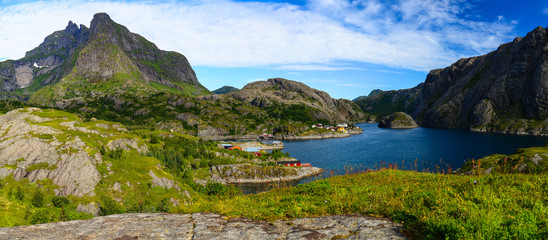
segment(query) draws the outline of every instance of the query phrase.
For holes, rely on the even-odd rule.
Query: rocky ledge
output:
[[[83,220],[6,228],[0,228],[0,239],[115,239],[119,240],[140,239],[221,239],[225,240],[234,239],[406,239],[401,233],[401,226],[388,220],[358,215],[339,215],[271,222],[250,220],[245,218],[228,218],[212,213],[180,214],[154,213],[135,213],[97,217],[90,220]]]
[[[274,166],[261,166],[249,164],[232,164],[230,165],[218,165],[210,167],[211,180],[217,182],[225,184],[234,183],[256,183],[277,182],[295,180],[310,176],[316,175],[324,171],[320,168],[314,167],[296,167]]]
[[[390,115],[386,116],[382,118],[378,125],[378,127],[383,128],[400,129],[404,129],[415,128],[419,127],[417,123],[415,122],[411,116],[403,112],[397,112]]]

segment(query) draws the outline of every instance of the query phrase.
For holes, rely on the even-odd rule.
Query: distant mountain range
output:
[[[482,56],[461,59],[447,68],[432,70],[427,76],[425,81],[414,88],[394,91],[377,91],[369,96],[355,99],[356,103],[366,112],[382,116],[395,112],[403,111],[411,115],[421,126],[440,128],[465,128],[473,131],[536,135],[548,135],[548,37],[547,30],[542,27],[538,27],[524,37],[516,37],[513,42],[500,45],[497,50]]]

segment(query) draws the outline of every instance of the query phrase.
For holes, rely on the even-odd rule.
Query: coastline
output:
[[[323,173],[323,169],[316,167],[283,167],[279,166],[273,167],[264,167],[248,164],[234,164],[230,165],[217,165],[210,168],[211,175],[211,180],[217,182],[224,184],[255,183],[283,182],[301,179],[307,177],[317,175]]]
[[[363,133],[362,130],[350,130],[346,133],[340,133],[332,132],[320,134],[308,135],[275,135],[272,137],[266,139],[269,140],[290,140],[288,141],[297,140],[314,140],[334,138],[342,138],[349,137],[353,135],[358,135]],[[220,141],[227,140],[256,140],[261,139],[259,135],[236,135],[214,136],[204,136],[200,137],[206,140]]]

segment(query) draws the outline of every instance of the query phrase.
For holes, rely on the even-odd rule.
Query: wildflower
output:
[[[476,184],[476,181],[474,181],[474,184]]]

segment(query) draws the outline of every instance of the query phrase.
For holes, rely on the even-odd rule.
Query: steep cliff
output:
[[[486,131],[519,134],[548,135],[548,62],[548,34],[544,27],[539,27],[522,38],[518,37],[512,42],[501,45],[497,50],[483,56],[461,59],[447,68],[432,70],[427,76],[425,81],[414,88],[396,91],[384,91],[379,94],[359,99],[356,102],[364,111],[381,115],[386,115],[398,111],[403,111],[409,114],[422,126],[444,128],[464,128],[476,131]]]

